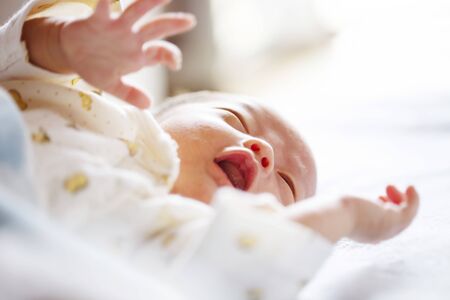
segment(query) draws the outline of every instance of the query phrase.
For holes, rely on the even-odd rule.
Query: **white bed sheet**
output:
[[[450,293],[450,93],[442,92],[389,98],[373,101],[363,101],[336,110],[320,123],[310,134],[319,165],[319,178],[323,178],[319,190],[323,193],[350,193],[376,197],[387,183],[394,183],[404,187],[409,184],[415,184],[421,196],[421,204],[417,218],[412,225],[397,238],[374,245],[364,245],[345,240],[339,243],[330,259],[300,296],[298,300],[313,299],[347,300],[356,299],[449,299]]]

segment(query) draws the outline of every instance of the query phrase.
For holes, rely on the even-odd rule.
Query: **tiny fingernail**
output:
[[[384,202],[388,202],[389,200],[384,196],[379,196],[379,199]]]
[[[143,102],[142,107],[144,109],[148,109],[150,107],[151,103],[152,102],[148,101],[144,103]]]
[[[174,70],[172,71],[178,71],[182,68],[182,64],[181,61],[176,61],[174,64],[172,69]]]
[[[191,22],[191,26],[194,27],[197,23],[197,19],[194,15],[190,14],[188,14],[188,18],[189,18]]]
[[[179,71],[182,67],[182,57],[180,56],[175,56],[174,58],[174,62],[172,68],[175,71]]]
[[[407,193],[409,194],[413,194],[417,195],[417,191],[414,186],[409,186],[407,189]]]
[[[402,201],[397,199],[392,199],[392,203],[394,203],[396,205],[400,205]]]

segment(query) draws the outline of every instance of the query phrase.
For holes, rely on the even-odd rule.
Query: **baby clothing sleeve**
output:
[[[52,1],[44,0],[32,0],[24,2],[26,3],[16,12],[12,18],[0,27],[0,56],[0,80],[19,79],[53,78],[61,75],[50,72],[31,64],[28,60],[28,54],[25,44],[21,39],[22,29],[25,22],[33,9],[41,9],[49,6]]]
[[[311,229],[283,218],[281,212],[284,208],[280,206],[273,196],[268,194],[254,195],[230,189],[222,189],[215,195],[214,206],[216,213],[203,239],[184,269],[182,285],[186,293],[194,299],[203,300],[211,299],[220,300],[294,300],[299,292],[308,282],[330,254],[332,249],[332,244]]]
[[[332,244],[311,229],[284,219],[279,212],[250,204],[259,201],[261,197],[274,201],[270,195],[253,195],[229,189],[221,191],[217,194],[213,208],[193,200],[171,195],[144,200],[123,197],[125,201],[117,199],[109,203],[89,202],[80,198],[75,205],[66,204],[68,208],[58,219],[64,226],[84,238],[104,251],[126,259],[136,268],[169,283],[188,300],[295,300],[298,294],[311,279],[332,251]]]

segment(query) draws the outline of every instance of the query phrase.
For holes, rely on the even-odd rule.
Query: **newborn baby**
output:
[[[271,110],[243,96],[204,92],[179,96],[156,108],[156,118],[162,127],[178,143],[178,153],[181,163],[180,172],[172,191],[193,198],[209,202],[218,187],[232,186],[238,189],[254,193],[268,192],[276,196],[284,206],[314,195],[316,183],[316,172],[313,157],[308,147],[299,134],[284,120]]]
[[[2,84],[23,112],[32,145],[37,175],[34,179],[40,193],[38,206],[66,227],[91,241],[139,261],[139,266],[148,264],[156,275],[156,266],[194,253],[195,266],[207,266],[206,278],[217,272],[217,288],[203,298],[195,296],[191,299],[210,299],[220,293],[217,289],[240,294],[234,297],[223,292],[224,299],[294,299],[299,283],[309,279],[331,250],[331,244],[345,236],[362,242],[377,242],[395,236],[410,224],[417,211],[419,199],[413,186],[402,192],[391,186],[387,187],[386,194],[378,200],[368,200],[350,196],[322,201],[300,201],[315,194],[316,172],[313,158],[305,142],[285,121],[270,110],[244,97],[212,93],[189,94],[170,100],[156,111],[156,121],[146,108],[150,102],[146,95],[123,81],[122,76],[146,66],[161,63],[175,69],[180,66],[180,52],[175,46],[159,42],[144,46],[146,42],[188,30],[195,24],[193,16],[185,14],[165,14],[136,29],[134,25],[148,10],[167,1],[159,0],[137,0],[116,18],[110,17],[107,0],[100,0],[93,14],[85,18],[66,21],[34,15],[59,2],[32,0],[0,32],[0,41],[5,41],[5,47],[0,55],[0,77]],[[61,73],[70,74],[75,73],[96,88],[94,92],[80,88],[69,78],[69,86],[61,84]],[[119,102],[104,95],[98,89],[103,90],[129,103]],[[228,186],[257,195],[218,188]],[[203,287],[201,279],[196,286]]]
[[[209,93],[189,94],[168,102],[155,114],[160,125],[178,144],[179,170],[173,146],[161,132],[151,116],[122,106],[102,96],[99,88],[140,108],[148,107],[150,101],[144,93],[124,82],[122,76],[146,66],[161,63],[175,70],[180,67],[181,55],[176,46],[155,40],[190,30],[195,24],[195,18],[189,14],[164,14],[137,28],[135,23],[148,11],[159,5],[166,4],[167,0],[137,0],[116,17],[111,17],[108,0],[100,0],[93,13],[79,19],[64,20],[41,15],[59,1],[31,0],[2,33],[5,46],[0,79],[31,78],[56,79],[61,83],[61,73],[76,73],[95,88],[96,95],[77,90],[73,79],[69,88],[47,82],[15,82],[4,84],[21,108],[31,110],[28,118],[34,141],[47,146],[64,145],[67,150],[56,148],[63,156],[72,147],[84,149],[97,160],[105,160],[108,164],[134,170],[155,184],[135,183],[128,188],[135,189],[142,184],[139,194],[150,195],[161,186],[171,192],[209,203],[219,187],[226,186],[253,193],[272,193],[283,206],[311,196],[315,193],[316,172],[312,155],[302,138],[284,121],[270,110],[243,97]],[[334,202],[336,218],[316,214],[313,221],[321,225],[309,224],[331,240],[350,235],[373,241],[389,237],[399,232],[410,223],[417,209],[418,198],[412,186],[404,194],[393,187],[388,187],[387,194],[377,203],[352,197]],[[41,184],[48,196],[64,193],[54,180],[66,177],[63,185],[67,192],[76,192],[86,187],[93,188],[85,174],[91,169],[80,172],[48,175],[48,181]],[[67,139],[70,135],[78,136],[80,129],[86,129],[101,135],[87,143],[74,143],[75,138]],[[114,192],[118,185],[112,180],[100,175],[96,193]],[[102,146],[91,147],[104,138],[113,139],[104,154],[91,152]],[[35,108],[45,108],[60,115],[41,116],[42,112],[34,113]],[[43,157],[42,162],[48,157],[46,147],[37,147]],[[402,205],[403,209],[392,209],[382,203]],[[131,175],[115,175],[125,180]],[[322,213],[327,216],[330,212],[322,207]],[[86,158],[79,157],[82,166]],[[107,188],[104,182],[110,182],[111,187]],[[19,35],[24,45],[19,45]],[[63,125],[65,130],[55,130]],[[72,1],[86,3],[81,0]]]
[[[316,187],[316,169],[312,154],[308,146],[296,130],[272,110],[247,97],[221,93],[202,92],[181,95],[167,101],[155,109],[155,117],[163,129],[177,142],[180,161],[180,171],[171,192],[179,194],[209,203],[218,189],[223,186],[229,186],[252,193],[269,193],[274,195],[282,205],[287,206],[314,195]],[[417,210],[418,197],[413,187],[409,187],[406,193],[402,193],[392,186],[387,186],[385,196],[381,196],[378,203],[355,197],[345,197],[336,202],[327,205],[308,202],[288,207],[287,215],[315,229],[333,242],[347,235],[361,241],[372,242],[382,240],[396,234],[411,221]],[[390,207],[381,203],[403,205],[403,216],[391,214]]]

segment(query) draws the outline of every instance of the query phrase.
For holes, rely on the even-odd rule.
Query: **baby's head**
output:
[[[208,203],[217,189],[223,186],[230,186],[253,193],[269,192],[275,195],[282,204],[286,205],[313,195],[315,191],[316,181],[316,172],[314,160],[308,147],[298,133],[279,116],[269,109],[245,97],[219,93],[202,92],[182,95],[168,101],[156,110],[156,118],[164,130],[169,133],[179,146],[178,152],[180,159],[180,173],[171,192],[201,200]]]

